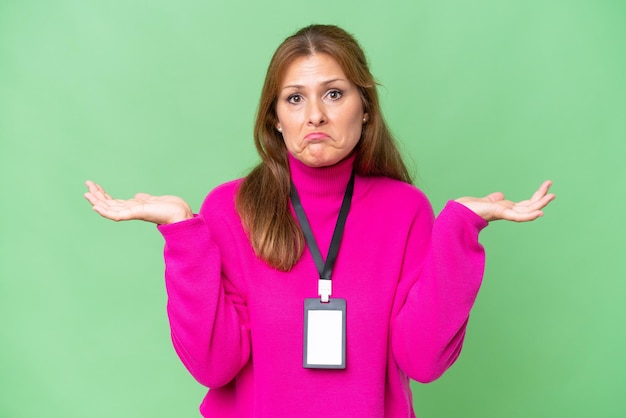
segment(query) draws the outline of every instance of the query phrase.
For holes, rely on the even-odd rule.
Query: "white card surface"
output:
[[[312,364],[319,364],[340,365],[342,362],[342,322],[343,312],[339,310],[312,310],[308,312],[307,359],[307,363]]]

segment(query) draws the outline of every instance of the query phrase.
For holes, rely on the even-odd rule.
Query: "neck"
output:
[[[338,163],[327,167],[311,167],[306,165],[289,154],[289,163],[292,181],[299,194],[313,197],[333,199],[338,197],[342,199],[348,182],[352,172],[355,158],[354,153]]]

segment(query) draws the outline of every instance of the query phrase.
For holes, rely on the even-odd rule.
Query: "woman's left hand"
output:
[[[456,200],[480,216],[488,222],[501,219],[518,222],[525,222],[534,220],[543,215],[542,209],[550,203],[555,198],[554,194],[548,192],[552,182],[548,180],[544,182],[529,200],[515,202],[504,199],[504,194],[500,192],[492,193],[483,198],[469,197],[463,197]]]

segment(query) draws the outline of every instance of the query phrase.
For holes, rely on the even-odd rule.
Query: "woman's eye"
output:
[[[342,92],[339,90],[331,90],[330,92],[329,90],[328,97],[332,100],[337,100],[342,97]]]
[[[293,94],[288,97],[287,100],[289,103],[296,104],[301,103],[302,99],[302,97],[298,94]]]

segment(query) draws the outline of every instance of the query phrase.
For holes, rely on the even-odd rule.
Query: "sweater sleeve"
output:
[[[167,310],[174,348],[185,366],[198,382],[210,388],[220,387],[231,381],[249,359],[250,351],[249,320],[243,299],[222,272],[220,250],[212,238],[210,230],[202,216],[198,215],[192,219],[169,225],[162,225],[158,227],[165,240],[165,276],[168,299]]]
[[[430,205],[426,202],[427,209],[417,214],[408,238],[402,275],[391,325],[392,350],[398,365],[410,378],[425,383],[436,380],[454,363],[460,353],[470,312],[481,284],[484,270],[484,251],[478,240],[479,231],[487,226],[487,222],[458,202],[449,201],[434,222]]]

